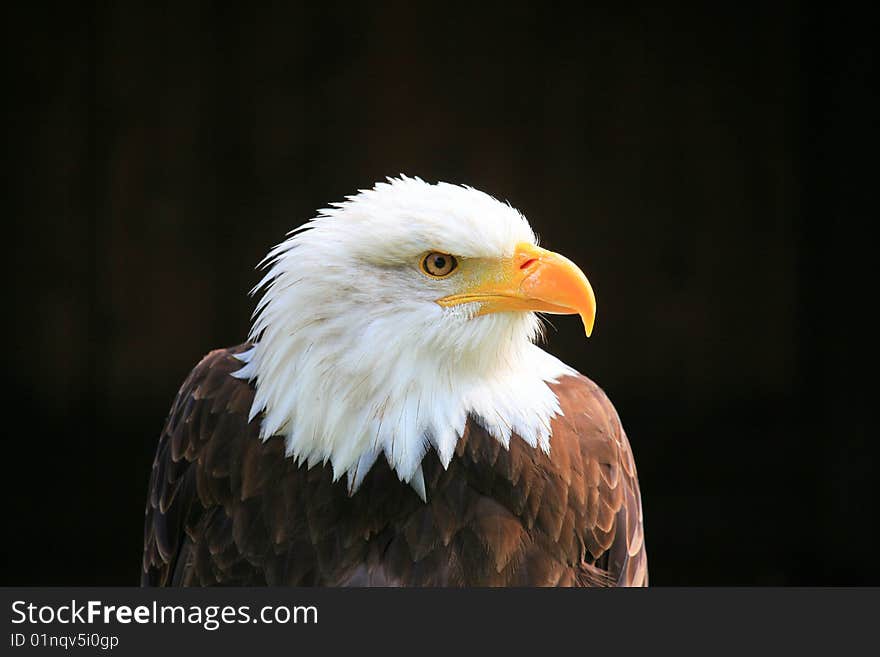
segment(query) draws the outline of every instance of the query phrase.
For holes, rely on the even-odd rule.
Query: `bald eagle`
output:
[[[535,345],[542,325],[538,313],[579,314],[589,337],[597,308],[590,282],[572,261],[540,247],[526,219],[514,208],[472,188],[400,176],[331,205],[268,253],[249,339],[239,346],[212,351],[193,369],[178,392],[160,438],[149,482],[142,568],[142,585],[499,586],[646,586],[648,579],[640,493],[631,449],[615,409],[598,385]]]

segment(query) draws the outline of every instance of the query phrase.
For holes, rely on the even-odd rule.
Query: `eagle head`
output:
[[[311,465],[330,462],[336,479],[346,473],[353,494],[379,455],[424,498],[421,462],[429,448],[435,449],[442,463],[447,466],[469,417],[507,446],[514,433],[534,447],[550,451],[551,418],[560,413],[558,401],[547,384],[575,372],[535,345],[541,326],[537,313],[580,314],[587,336],[592,332],[596,308],[594,292],[582,271],[567,258],[539,247],[527,221],[516,209],[472,188],[401,177],[362,191],[322,211],[272,250],[264,261],[268,271],[253,293],[261,293],[250,335],[253,348],[240,356],[244,364],[236,376],[253,380],[256,390],[251,419],[261,416],[260,437],[284,436],[288,455]]]

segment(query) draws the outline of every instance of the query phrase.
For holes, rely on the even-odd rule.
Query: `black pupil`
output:
[[[446,267],[446,259],[443,255],[439,255],[434,257],[434,265],[436,269],[441,270]]]

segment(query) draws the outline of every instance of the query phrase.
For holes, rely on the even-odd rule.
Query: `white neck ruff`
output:
[[[495,323],[490,332],[502,331],[500,343],[508,346],[491,354],[469,351],[453,362],[439,356],[440,351],[429,353],[414,339],[380,340],[356,330],[329,333],[320,321],[309,326],[267,328],[252,349],[237,356],[245,365],[234,376],[255,380],[256,392],[250,419],[263,412],[260,434],[263,441],[276,434],[285,436],[287,455],[310,465],[330,462],[335,480],[346,474],[350,493],[356,491],[381,452],[402,481],[409,483],[424,500],[425,494],[421,463],[428,449],[434,447],[444,467],[448,467],[469,415],[507,448],[513,432],[533,447],[550,452],[551,419],[562,413],[557,398],[547,384],[576,372],[532,343],[529,337],[538,319],[531,315],[479,317],[478,321]],[[364,348],[369,344],[382,345],[381,349]]]

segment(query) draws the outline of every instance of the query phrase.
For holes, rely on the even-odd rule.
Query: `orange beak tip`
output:
[[[586,337],[590,338],[593,331],[594,325],[594,317],[588,317],[582,315],[582,320],[584,325]]]

